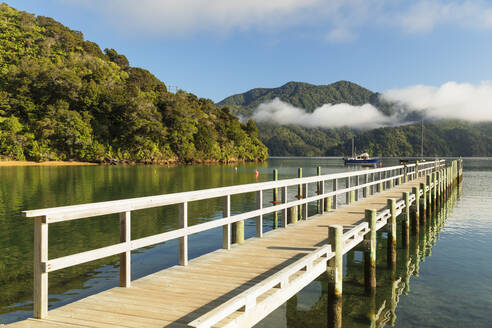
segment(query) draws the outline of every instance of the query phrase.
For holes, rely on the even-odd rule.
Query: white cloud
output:
[[[307,112],[303,109],[298,108],[275,98],[274,100],[260,104],[253,114],[252,118],[258,122],[274,123],[282,125],[299,125],[312,128],[319,127],[330,128],[348,126],[356,128],[367,129],[374,128],[390,124],[393,119],[383,115],[373,106],[369,104],[365,104],[361,106],[354,106],[347,104],[326,104],[316,109],[311,113]]]
[[[405,32],[422,33],[443,25],[454,25],[469,28],[492,29],[492,3],[482,0],[417,0],[413,1],[391,0],[216,0],[104,0],[57,0],[63,3],[88,8],[101,13],[107,19],[129,31],[136,31],[166,36],[179,36],[206,33],[211,33],[220,35],[240,30],[256,29],[262,32],[282,29],[294,26],[313,26],[325,32],[325,40],[338,42],[354,40],[361,29],[375,27],[398,28]]]
[[[382,96],[385,100],[394,102],[406,106],[410,109],[423,112],[427,117],[435,119],[460,119],[474,122],[483,121],[492,121],[492,82],[488,81],[475,85],[467,83],[448,82],[438,87],[419,85],[401,89],[395,89],[384,92]]]

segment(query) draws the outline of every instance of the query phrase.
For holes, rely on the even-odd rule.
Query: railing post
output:
[[[222,239],[222,248],[228,250],[231,248],[231,225],[230,223],[223,226]],[[228,196],[223,197],[223,218],[230,217],[230,195],[226,195]]]
[[[402,225],[402,241],[404,249],[409,247],[409,243],[410,237],[409,238],[410,220],[410,208],[409,193],[407,192],[403,192],[403,197],[405,204],[405,218]]]
[[[256,237],[261,238],[263,237],[263,215],[259,215],[256,219]],[[262,190],[258,190],[256,193],[256,208],[258,209],[262,209],[263,205],[263,194]]]
[[[336,209],[337,207],[337,195],[333,195],[332,199],[333,203],[333,209]],[[338,187],[338,179],[333,179],[333,191],[336,192]]]
[[[299,199],[299,200],[303,198],[302,185],[303,184],[299,184],[298,187],[298,194],[297,199]],[[298,220],[302,220],[302,216],[303,210],[302,211],[303,205],[299,205],[298,208],[297,213],[298,211]],[[298,178],[302,178],[302,168],[298,168]]]
[[[307,220],[308,218],[308,203],[305,203],[303,206],[303,214],[304,220]],[[308,183],[304,184],[304,198],[307,198],[308,196]]]
[[[274,188],[273,191],[273,206],[275,206],[278,202],[278,188]],[[273,229],[279,228],[278,227],[278,212],[276,211],[274,212],[274,216]],[[275,169],[273,171],[273,180],[276,181],[278,180],[278,171],[279,170]]]
[[[396,268],[396,247],[397,243],[396,234],[396,200],[392,198],[387,200],[387,206],[390,210],[391,215],[387,222],[387,259],[388,267],[394,269]]]
[[[377,240],[376,235],[376,217],[377,213],[375,209],[365,209],[365,221],[368,223],[370,231],[364,236],[364,240],[369,241],[369,249],[364,250],[364,278],[365,290],[367,294],[374,294],[376,290],[376,244]]]
[[[131,251],[127,251],[120,254],[120,287],[127,287],[127,288],[131,286]],[[129,247],[131,240],[131,212],[126,212],[120,213],[120,243],[126,243]]]
[[[322,214],[324,211],[323,209],[324,203],[323,199],[321,199],[317,201],[317,212],[318,214]],[[322,181],[318,181],[317,184],[317,195],[321,195],[322,193],[322,186],[323,182]],[[317,168],[317,176],[321,176],[321,168],[319,165]]]
[[[352,192],[349,191],[345,192],[346,198],[346,204],[350,204],[351,198],[351,193]],[[350,188],[350,177],[347,177],[346,180],[346,188]]]
[[[369,197],[368,196],[368,190],[369,186],[368,188],[367,186],[363,188],[363,198]],[[367,184],[369,179],[369,174],[365,174],[365,176],[364,183]]]
[[[185,266],[188,265],[188,236],[187,234],[184,236],[179,238],[179,265]],[[187,228],[188,226],[188,210],[187,203],[186,201],[184,202],[179,204],[179,228]]]
[[[34,318],[39,319],[44,319],[48,317],[48,274],[45,269],[46,269],[45,265],[48,260],[48,225],[46,217],[36,217],[34,220],[34,298],[34,310]]]
[[[287,208],[283,210],[282,219],[282,225],[285,229],[287,227],[288,221],[288,209]],[[286,204],[287,202],[287,187],[285,186],[281,188],[281,198],[282,204]]]
[[[356,186],[358,187],[360,184],[360,177],[358,174],[355,179],[356,179],[355,183],[355,187]],[[355,201],[358,201],[359,199],[359,189],[357,189],[354,191],[355,195]]]

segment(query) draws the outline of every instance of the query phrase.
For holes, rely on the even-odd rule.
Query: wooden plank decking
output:
[[[13,328],[38,327],[187,327],[189,323],[235,296],[269,277],[319,247],[327,243],[328,226],[334,224],[348,226],[363,222],[365,208],[382,209],[386,207],[388,198],[401,199],[404,191],[411,192],[412,187],[418,186],[425,179],[419,178],[360,200],[351,204],[321,215],[316,215],[284,229],[278,229],[268,232],[261,238],[251,238],[241,245],[233,245],[231,250],[218,250],[189,261],[188,266],[175,266],[134,281],[130,288],[116,287],[50,311],[46,320],[31,319],[9,325]],[[262,298],[269,297],[267,292]]]

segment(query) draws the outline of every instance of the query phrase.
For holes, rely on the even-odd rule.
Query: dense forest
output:
[[[45,160],[65,160],[160,163],[165,162],[200,162],[207,161],[264,160],[267,156],[267,148],[257,139],[257,129],[254,122],[242,123],[226,108],[217,108],[213,102],[183,91],[172,93],[168,92],[165,85],[147,70],[131,66],[125,56],[112,49],[101,50],[97,44],[85,40],[82,33],[68,28],[49,17],[37,16],[17,10],[5,4],[0,4],[0,159],[47,161]]]
[[[405,109],[403,120],[418,122],[417,124],[408,124],[396,127],[387,127],[370,130],[360,130],[349,128],[308,128],[297,125],[281,125],[270,123],[258,123],[259,137],[269,150],[271,156],[342,156],[351,154],[351,139],[354,138],[357,152],[367,152],[374,156],[419,156],[421,147],[421,127],[419,114]],[[347,103],[353,105],[372,104],[385,115],[391,115],[402,110],[390,103],[386,103],[380,100],[379,94],[347,81],[342,81],[327,85],[317,86],[300,82],[290,82],[278,88],[266,89],[253,89],[245,93],[234,95],[216,104],[230,107],[231,111],[241,117],[249,117],[259,104],[278,97],[283,101],[310,112],[326,103]],[[425,121],[424,126],[424,156],[492,156],[492,123],[471,123],[460,121]]]

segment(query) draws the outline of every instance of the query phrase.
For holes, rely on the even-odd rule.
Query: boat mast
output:
[[[421,121],[421,159],[423,159],[423,139],[424,135],[423,128],[424,130],[423,122],[423,118]]]

